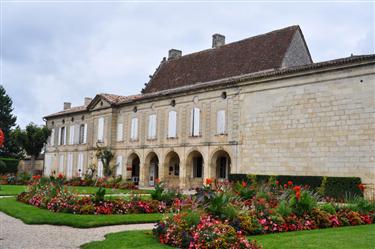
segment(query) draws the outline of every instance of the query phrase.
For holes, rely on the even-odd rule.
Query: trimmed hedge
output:
[[[334,177],[312,176],[300,176],[281,175],[275,176],[280,184],[287,184],[288,181],[292,181],[294,185],[308,185],[312,190],[317,191],[322,187],[324,191],[323,195],[328,197],[332,197],[338,199],[343,199],[348,196],[355,196],[355,195],[364,197],[358,186],[361,183],[361,179],[358,177]],[[248,175],[244,174],[229,174],[229,180],[234,182],[239,181],[243,181],[250,182]],[[256,175],[257,182],[265,182],[269,180],[270,175]],[[324,178],[324,188],[322,185]]]
[[[19,159],[7,158],[0,158],[0,162],[3,162],[1,163],[0,164],[0,174],[5,174],[12,173],[17,174],[18,170]]]

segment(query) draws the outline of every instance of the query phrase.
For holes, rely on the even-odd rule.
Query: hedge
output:
[[[328,197],[332,197],[338,199],[343,199],[349,196],[355,196],[355,195],[364,197],[358,186],[361,183],[361,179],[358,177],[334,177],[312,176],[300,176],[280,175],[276,176],[276,180],[281,184],[287,184],[288,181],[292,181],[294,185],[308,185],[313,191],[318,191],[322,184],[324,179],[324,191],[323,195]],[[239,181],[244,181],[249,182],[250,180],[247,174],[229,174],[229,180],[234,182]],[[264,182],[269,179],[270,175],[256,175],[257,182]]]
[[[12,173],[16,174],[18,170],[19,159],[7,158],[0,158],[0,174],[5,174]]]

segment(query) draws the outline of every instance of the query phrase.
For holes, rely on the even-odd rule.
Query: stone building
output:
[[[122,96],[110,94],[98,94],[92,99],[86,98],[83,106],[72,107],[70,103],[64,103],[64,110],[45,117],[46,123],[53,131],[45,154],[45,174],[62,171],[69,177],[82,174],[90,164],[97,165],[99,177],[103,174],[102,166],[95,156],[96,143],[110,147],[115,152],[116,174],[139,183],[140,186],[153,186],[156,178],[164,180],[172,186],[188,188],[201,184],[205,178],[226,179],[229,173],[244,173],[280,175],[359,176],[370,190],[375,184],[375,97],[375,55],[352,56],[314,64],[299,26],[292,26],[225,45],[225,37],[219,34],[213,35],[212,48],[183,56],[181,51],[173,49],[169,51],[169,57],[163,60],[140,94],[132,96]]]

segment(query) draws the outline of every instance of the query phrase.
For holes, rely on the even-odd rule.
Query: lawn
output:
[[[359,249],[373,249],[375,244],[375,225],[365,225],[363,226],[357,226],[337,228],[332,228],[308,231],[293,232],[265,235],[251,236],[250,239],[254,239],[263,245],[263,249],[321,249],[325,248],[336,249],[350,249],[354,248]],[[142,248],[154,249],[171,248],[171,247],[160,244],[154,239],[150,231],[128,231],[126,232],[113,233],[105,236],[107,238],[103,241],[98,241],[89,243],[81,246],[82,249],[110,249],[114,248],[119,249]]]
[[[157,213],[153,214],[137,214],[115,215],[84,215],[61,213],[55,213],[45,209],[42,209],[16,201],[14,197],[4,198],[0,199],[0,211],[1,211],[9,215],[22,220],[25,224],[40,224],[63,225],[80,228],[84,228],[104,226],[112,225],[125,224],[148,223],[154,223],[161,219],[162,215]]]
[[[0,196],[6,196],[17,195],[22,192],[26,190],[27,185],[0,185]],[[98,187],[77,186],[68,186],[68,188],[82,194],[91,194],[95,193],[98,189]],[[106,188],[106,194],[119,194],[123,193],[124,194],[132,192],[130,191],[132,190],[120,189],[114,189]],[[153,190],[136,190],[135,193],[149,193]]]

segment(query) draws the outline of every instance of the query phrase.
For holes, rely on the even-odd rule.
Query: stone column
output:
[[[181,160],[180,158],[180,171],[179,178],[180,182],[179,185],[180,189],[184,189],[188,186],[186,186],[187,181],[186,177],[187,179],[186,165],[186,161],[185,159]]]

